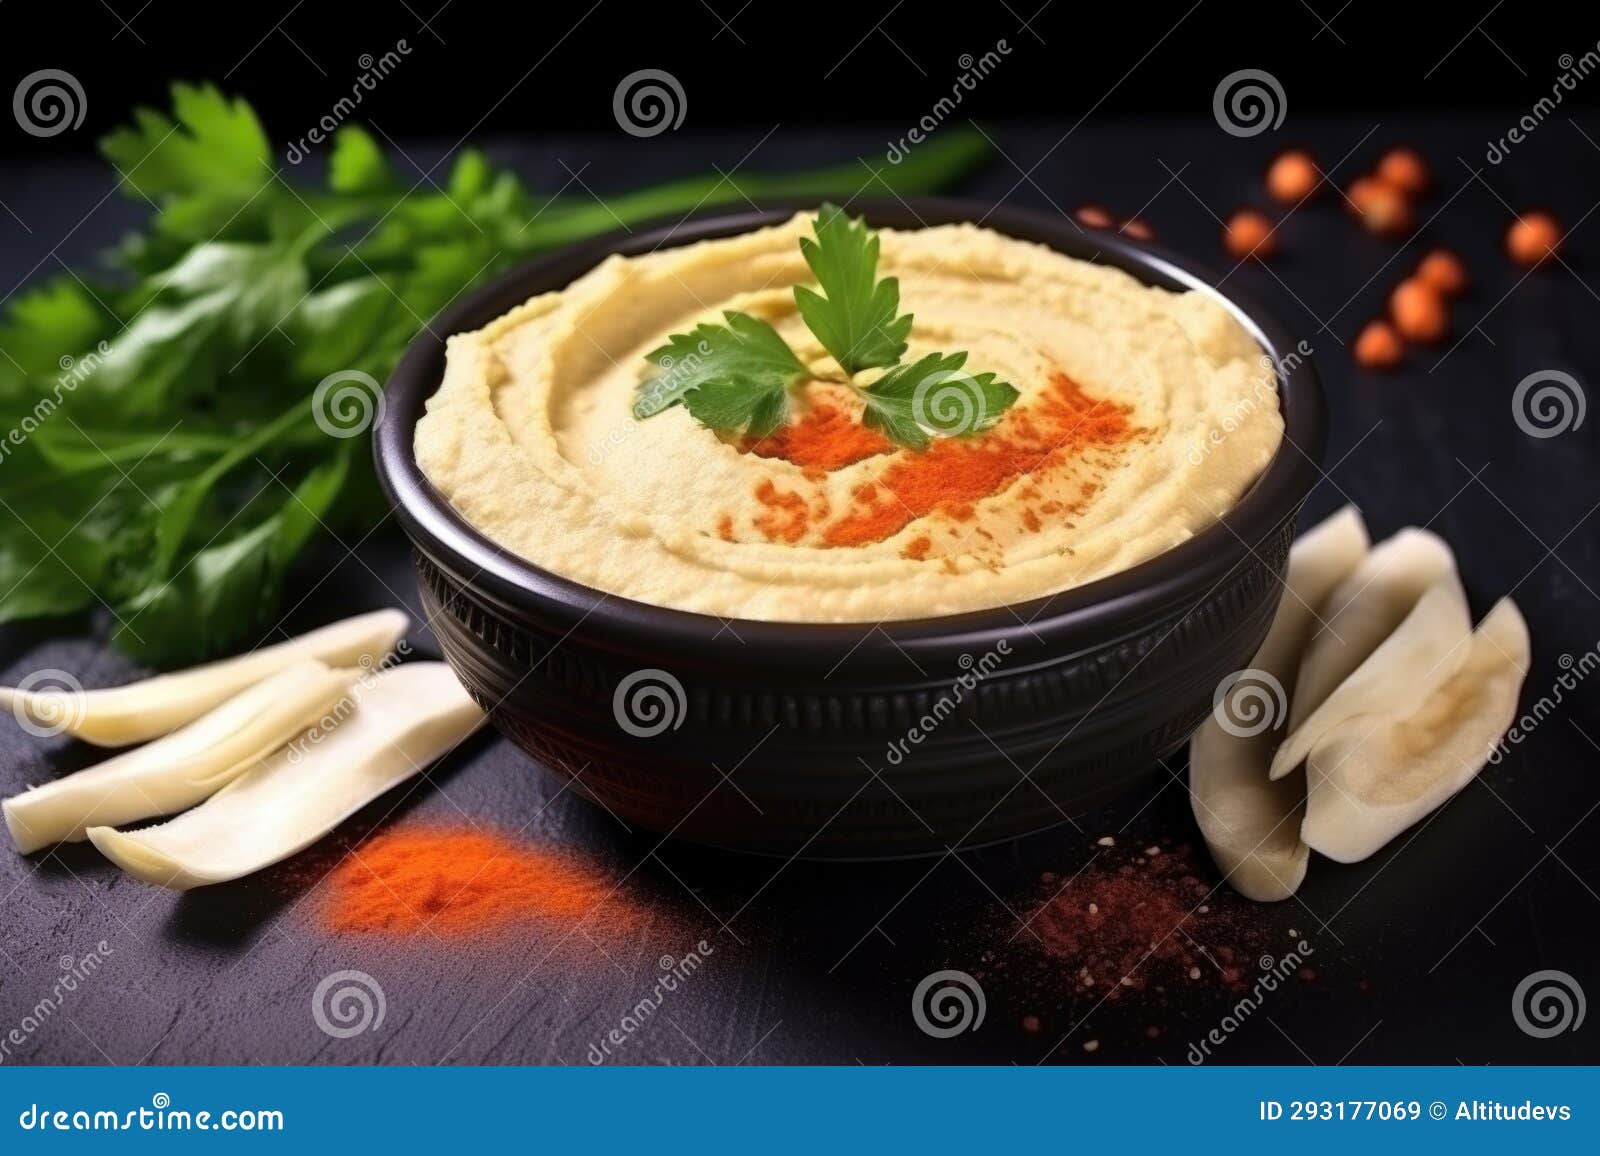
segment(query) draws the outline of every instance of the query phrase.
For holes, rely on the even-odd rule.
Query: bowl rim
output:
[[[750,653],[771,645],[839,658],[843,648],[910,650],[937,644],[987,647],[1024,629],[1036,637],[1102,636],[1109,621],[1133,623],[1167,612],[1188,593],[1215,587],[1295,516],[1315,481],[1326,438],[1325,400],[1319,375],[1286,326],[1247,293],[1217,290],[1213,272],[1164,248],[1034,210],[953,198],[853,199],[848,208],[877,227],[901,228],[967,222],[1124,270],[1145,284],[1202,291],[1225,306],[1273,360],[1286,434],[1272,459],[1227,514],[1185,541],[1122,571],[1052,594],[951,615],[877,621],[817,622],[748,619],[660,606],[602,591],[545,569],[494,542],[460,515],[421,472],[413,451],[414,429],[441,377],[446,336],[481,327],[536,294],[564,287],[611,254],[631,255],[749,232],[819,206],[816,199],[770,199],[758,206],[732,211],[723,208],[612,232],[557,250],[509,271],[446,307],[413,339],[387,382],[373,446],[379,482],[406,534],[425,556],[449,558],[469,586],[483,589],[505,606],[533,611],[563,633],[579,628],[637,650],[646,641],[695,647],[702,659]]]

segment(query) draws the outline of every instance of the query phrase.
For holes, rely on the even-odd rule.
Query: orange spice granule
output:
[[[892,451],[894,446],[877,431],[867,428],[855,417],[832,405],[819,403],[798,420],[748,444],[746,448],[757,456],[783,459],[809,472],[821,473],[837,470],[870,457]]]
[[[859,498],[856,506],[822,532],[826,546],[856,546],[886,540],[919,518],[940,508],[954,517],[968,516],[973,502],[998,493],[1020,476],[1037,473],[1091,446],[1121,443],[1137,432],[1129,423],[1130,408],[1089,396],[1065,375],[1056,374],[1042,397],[1025,409],[1008,415],[995,429],[974,438],[939,438],[924,452],[898,455],[877,480],[888,497]],[[1094,492],[1093,482],[1085,485],[1085,498]]]
[[[731,515],[725,514],[719,518],[717,526],[717,533],[719,537],[728,542],[734,541],[733,522]]]
[[[551,920],[571,925],[580,921],[599,926],[631,925],[637,917],[630,906],[613,895],[616,881],[576,856],[519,841],[498,832],[458,827],[410,826],[385,831],[358,846],[328,877],[328,898],[322,914],[327,925],[337,931],[409,935],[425,931],[444,938],[470,935],[525,920]]]
[[[782,491],[769,479],[763,479],[758,486],[755,495],[765,510],[755,518],[755,524],[769,540],[796,543],[803,536],[810,522],[810,511],[805,498],[792,491]]]
[[[1037,533],[1040,531],[1042,524],[1038,514],[1031,508],[1025,508],[1022,515],[1022,521],[1025,528],[1029,533]]]
[[[932,546],[932,539],[926,535],[922,535],[909,542],[902,552],[904,557],[914,560],[923,560],[927,558]]]

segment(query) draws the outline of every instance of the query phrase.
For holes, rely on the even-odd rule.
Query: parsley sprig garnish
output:
[[[966,352],[929,354],[909,364],[901,364],[914,317],[899,313],[899,287],[895,277],[878,278],[879,238],[861,219],[851,219],[839,207],[825,203],[814,222],[815,237],[801,238],[800,247],[821,291],[797,284],[793,292],[801,318],[842,371],[835,380],[852,389],[864,404],[863,423],[898,445],[923,451],[935,436],[964,436],[991,427],[1018,398],[1018,391],[991,372],[965,374]],[[681,403],[703,425],[723,433],[766,436],[787,422],[791,389],[803,380],[816,378],[768,322],[738,311],[725,311],[723,326],[705,322],[686,334],[677,334],[645,356],[659,371],[641,384],[633,414],[643,420]],[[865,387],[854,383],[854,376],[873,367],[888,371]]]

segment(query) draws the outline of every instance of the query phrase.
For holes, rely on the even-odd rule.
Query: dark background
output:
[[[1150,221],[1162,241],[1266,302],[1312,349],[1330,397],[1330,444],[1307,520],[1354,500],[1378,537],[1424,523],[1453,543],[1476,614],[1510,591],[1529,617],[1535,653],[1525,707],[1600,640],[1600,419],[1550,440],[1524,436],[1511,421],[1510,392],[1527,373],[1552,368],[1600,381],[1600,223],[1600,79],[1590,78],[1504,165],[1486,165],[1483,151],[1555,83],[1558,55],[1592,49],[1600,28],[1515,6],[1433,9],[1425,21],[1371,0],[1183,7],[1066,5],[859,5],[810,10],[764,3],[527,7],[416,4],[216,6],[111,1],[0,7],[4,88],[38,67],[66,68],[84,83],[89,111],[81,129],[43,142],[0,124],[0,261],[5,287],[87,261],[148,210],[120,196],[89,143],[142,101],[162,105],[168,78],[210,79],[251,99],[280,143],[307,129],[355,79],[358,58],[407,38],[414,51],[359,112],[425,169],[467,137],[545,190],[577,171],[598,191],[747,163],[763,171],[878,154],[951,86],[961,53],[983,54],[1004,36],[1014,51],[960,110],[991,131],[998,152],[962,193],[1052,213],[1092,199]],[[1180,753],[1115,806],[1027,840],[927,863],[831,867],[724,856],[628,830],[487,735],[308,854],[262,877],[181,897],[131,882],[83,846],[25,859],[0,850],[0,1034],[18,1022],[55,980],[59,957],[110,944],[108,966],[7,1062],[575,1062],[651,989],[659,957],[713,943],[707,968],[619,1053],[632,1062],[1185,1062],[1186,1047],[1230,1012],[1232,996],[1207,987],[1155,1007],[1064,998],[1028,964],[1010,910],[1025,909],[1044,871],[1066,876],[1089,862],[1105,833],[1126,847],[1194,841]],[[1600,995],[1593,929],[1600,907],[1600,678],[1584,684],[1521,746],[1422,826],[1364,864],[1317,861],[1294,902],[1255,908],[1218,895],[1269,947],[1301,934],[1315,946],[1314,977],[1277,995],[1216,1052],[1217,1062],[1567,1062],[1596,1059],[1596,1027],[1537,1040],[1514,1025],[1510,994],[1530,972],[1560,968]],[[419,819],[500,824],[533,841],[582,850],[621,878],[652,918],[620,943],[544,934],[486,950],[332,937],[317,925],[319,873],[374,825]],[[1396,142],[1422,147],[1437,174],[1419,235],[1402,246],[1365,235],[1327,194],[1283,220],[1277,261],[1234,268],[1218,247],[1219,218],[1260,196],[1262,168],[1288,142],[1310,146],[1343,187]],[[1475,279],[1447,342],[1383,376],[1357,371],[1347,346],[1428,245],[1443,243],[1462,254]],[[335,543],[289,593],[295,631],[378,605],[417,602],[405,545],[390,525],[351,553]],[[0,630],[1,683],[51,665],[107,686],[136,675],[84,622]],[[990,999],[983,1029],[941,1041],[917,1030],[907,1005],[918,979],[941,967],[979,973]],[[626,136],[612,120],[611,92],[623,74],[649,66],[673,72],[689,96],[683,129],[645,142]],[[1220,77],[1250,66],[1274,72],[1289,94],[1283,129],[1244,140],[1220,132],[1210,110]],[[308,1003],[319,979],[347,967],[369,972],[387,993],[382,1030],[338,1041],[316,1029]],[[1562,260],[1529,275],[1505,261],[1500,238],[1515,209],[1551,209],[1571,230]],[[0,793],[92,760],[68,743],[39,744],[0,718]]]
[[[89,99],[83,131],[47,141],[4,133],[3,151],[70,153],[123,121],[134,104],[162,106],[170,79],[207,80],[250,97],[276,139],[287,139],[320,117],[359,75],[362,54],[380,56],[403,37],[411,47],[401,78],[368,96],[361,114],[395,136],[594,131],[617,135],[610,100],[618,79],[639,68],[664,68],[684,82],[689,102],[684,128],[896,122],[920,117],[954,82],[962,54],[981,56],[1003,38],[1014,51],[972,101],[972,115],[992,119],[1208,115],[1216,81],[1236,68],[1265,68],[1286,84],[1292,112],[1456,111],[1525,104],[1550,87],[1562,53],[1580,56],[1600,39],[1600,27],[1544,9],[1535,20],[1517,4],[1409,5],[1360,0],[1106,4],[1010,0],[953,6],[910,0],[805,6],[773,0],[691,0],[646,4],[614,0],[532,5],[430,0],[197,5],[160,0],[68,0],[0,7],[0,77],[8,91],[22,75],[45,66],[65,69],[81,79]],[[1581,86],[1568,100],[1592,107],[1600,95]]]

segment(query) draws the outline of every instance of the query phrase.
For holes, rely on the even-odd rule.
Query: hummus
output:
[[[639,385],[659,372],[644,356],[672,335],[736,309],[769,321],[819,378],[841,373],[798,315],[791,286],[812,281],[797,244],[812,222],[805,214],[779,227],[630,258],[612,257],[563,290],[538,296],[480,330],[450,337],[444,378],[417,427],[414,449],[422,471],[462,516],[496,542],[542,568],[605,592],[660,606],[730,617],[809,622],[874,621],[958,613],[1039,597],[1126,569],[1185,540],[1229,510],[1274,454],[1283,431],[1272,364],[1235,318],[1209,296],[1146,287],[1128,275],[968,224],[881,233],[880,275],[899,278],[902,310],[916,316],[904,362],[934,351],[967,351],[966,372],[994,372],[1021,394],[994,426],[969,437],[937,438],[924,453],[896,447],[860,423],[861,402],[848,386],[819,381],[796,388],[791,424],[762,440],[717,434],[679,405],[643,420],[632,415]],[[884,372],[873,368],[855,377],[863,386]]]

